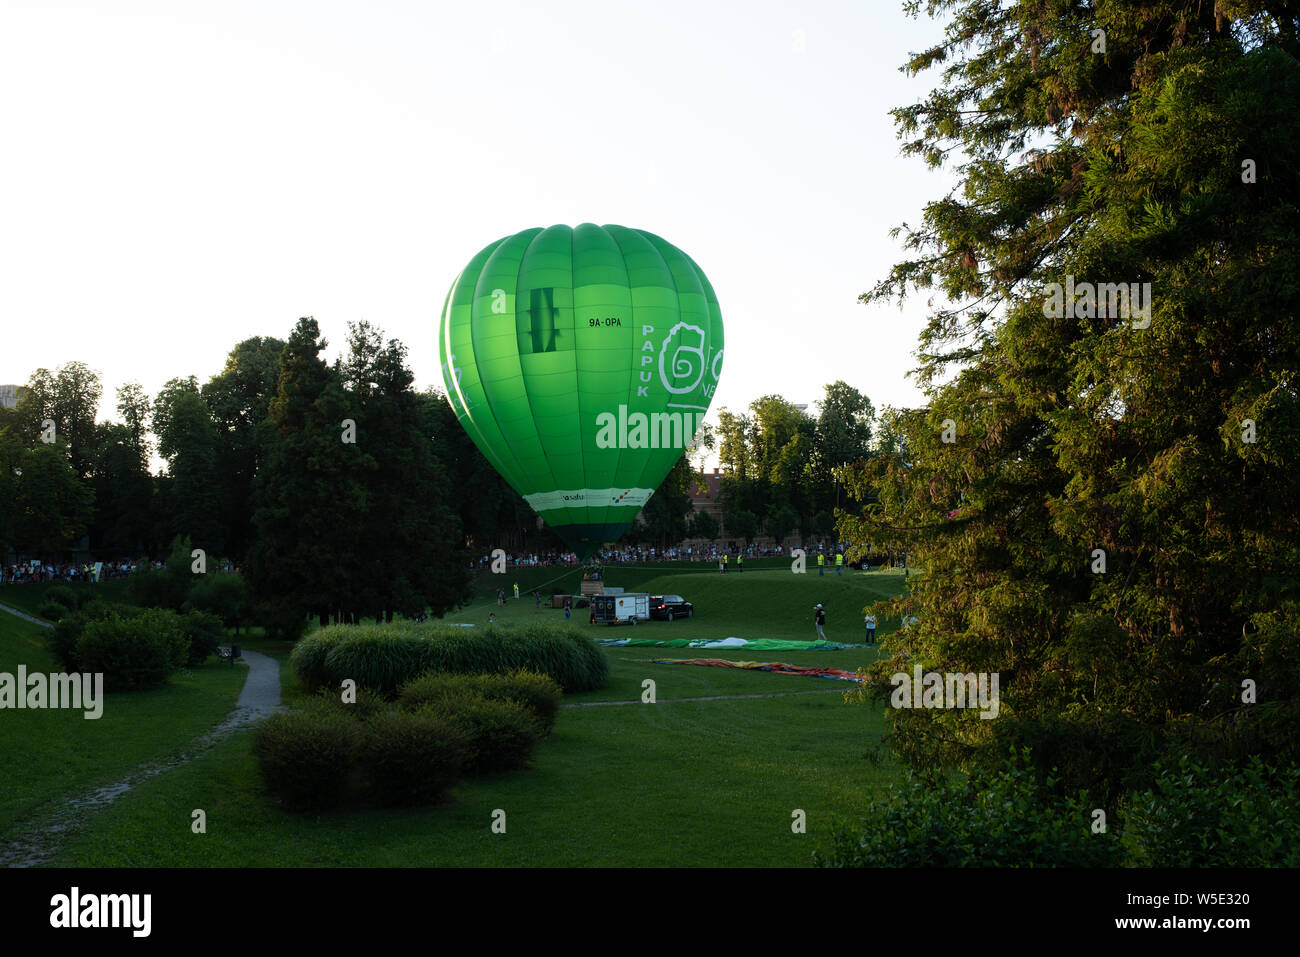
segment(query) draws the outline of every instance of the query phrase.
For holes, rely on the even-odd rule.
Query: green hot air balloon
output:
[[[717,386],[723,360],[723,327],[718,303],[707,277],[686,254],[652,233],[614,225],[532,228],[490,244],[474,257],[456,279],[447,295],[440,326],[440,355],[447,395],[464,429],[501,475],[584,560],[604,542],[617,540],[683,452],[704,417]]]

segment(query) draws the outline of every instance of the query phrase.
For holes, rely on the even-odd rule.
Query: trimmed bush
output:
[[[385,710],[374,714],[364,724],[364,739],[360,762],[372,798],[382,804],[403,806],[435,803],[458,781],[471,753],[471,745],[462,727],[444,714],[429,710],[410,712]]]
[[[500,696],[508,700],[515,700],[529,707],[537,718],[544,736],[549,736],[553,730],[563,695],[560,685],[548,675],[539,674],[522,669],[514,669],[502,678],[499,685]]]
[[[331,626],[297,643],[291,659],[297,677],[310,691],[323,686],[335,687],[347,677],[390,696],[404,683],[429,672],[504,674],[516,668],[551,676],[566,693],[601,688],[608,682],[608,661],[602,649],[582,633],[540,624],[517,629],[489,628],[481,631],[411,622],[396,622],[381,625]]]
[[[425,675],[403,684],[397,693],[397,704],[403,710],[411,712],[433,707],[444,711],[452,710],[461,704],[489,697],[486,692],[491,682],[499,676],[489,675],[476,675],[436,672]]]
[[[345,715],[324,710],[273,715],[260,723],[254,732],[253,751],[258,760],[263,780],[269,790],[277,796],[286,809],[294,811],[326,810],[341,805],[355,784],[355,770],[363,739],[361,724]]]
[[[332,645],[332,633],[326,628],[298,640],[291,653],[290,664],[298,680],[307,690],[314,692],[323,689],[331,678],[325,667],[325,658]]]
[[[338,687],[345,678],[355,680],[358,685],[390,694],[409,676],[431,670],[441,670],[440,646],[392,625],[338,626],[343,632],[340,639],[330,643],[325,655],[324,668],[328,685]]]
[[[346,715],[363,722],[393,707],[382,695],[365,688],[357,687],[355,701],[351,703],[344,703],[341,689],[322,688],[304,704],[307,710],[323,710]]]
[[[487,670],[503,672],[513,669],[523,669],[551,676],[566,693],[595,690],[606,686],[609,676],[608,658],[601,647],[583,633],[567,628],[538,623],[511,630],[501,629],[504,666]]]
[[[205,612],[191,610],[181,617],[182,629],[189,643],[186,665],[193,666],[204,663],[208,657],[217,654],[217,649],[226,638],[226,633],[218,616]]]
[[[76,642],[74,656],[81,671],[104,674],[105,689],[111,691],[148,689],[165,681],[169,675],[184,665],[188,657],[189,643],[177,614],[163,609],[148,609],[131,618],[114,617],[88,622]]]
[[[410,711],[437,704],[446,699],[462,699],[467,696],[519,702],[530,709],[537,721],[543,736],[549,735],[553,729],[562,696],[561,688],[551,677],[517,669],[506,675],[463,675],[433,672],[402,685],[397,700],[403,709]]]
[[[38,617],[56,623],[68,616],[70,612],[69,607],[57,601],[47,599],[38,607]]]
[[[468,694],[444,698],[428,706],[425,711],[442,715],[463,732],[469,743],[466,765],[466,772],[475,775],[492,774],[527,767],[534,748],[543,735],[541,725],[530,709],[516,701],[493,700]]]

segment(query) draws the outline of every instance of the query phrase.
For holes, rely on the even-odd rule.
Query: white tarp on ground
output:
[[[686,647],[710,649],[727,649],[742,648],[750,644],[749,640],[736,637],[729,637],[715,640],[701,639],[690,641]],[[623,638],[615,640],[598,640],[600,644],[608,646],[621,646],[627,644],[632,638]]]

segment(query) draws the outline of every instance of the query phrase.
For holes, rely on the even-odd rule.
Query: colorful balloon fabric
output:
[[[584,560],[604,542],[617,540],[682,454],[706,413],[717,386],[723,362],[723,327],[718,303],[708,279],[688,255],[652,233],[613,225],[583,225],[528,229],[490,244],[473,258],[453,283],[443,310],[439,340],[445,387],[461,425],[500,474]]]
[[[864,680],[860,675],[840,669],[796,665],[780,662],[758,662],[703,658],[692,659],[652,659],[652,663],[692,665],[750,670],[809,677],[818,677],[857,682]]]

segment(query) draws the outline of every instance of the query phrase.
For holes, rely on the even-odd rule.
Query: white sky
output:
[[[939,24],[904,17],[899,0],[854,3],[648,0],[633,3],[233,2],[97,2],[4,0],[0,7],[0,383],[25,383],[33,370],[81,359],[103,375],[102,417],[114,417],[115,387],[138,379],[151,396],[172,376],[216,374],[234,343],[256,334],[286,337],[299,316],[315,315],[336,356],[350,320],[365,318],[408,345],[418,387],[440,382],[435,331],[447,288],[472,255],[491,241],[528,227],[589,221],[648,229],[685,250],[709,276],[721,303],[727,343],[723,376],[710,416],[775,391],[796,402],[816,402],[825,383],[843,378],[881,406],[921,404],[907,372],[925,315],[924,298],[867,308],[855,300],[904,255],[887,230],[904,221],[919,225],[922,206],[948,188],[950,177],[900,155],[889,108],[910,104],[938,81],[933,72],[911,81],[897,71],[908,55],[940,37]]]

